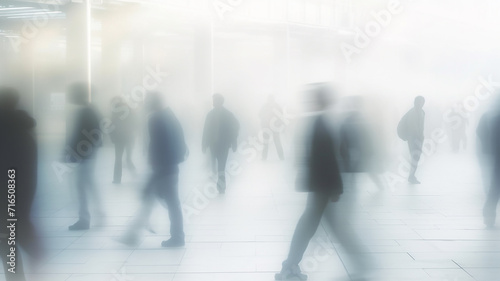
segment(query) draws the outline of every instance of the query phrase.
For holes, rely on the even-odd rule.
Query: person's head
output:
[[[7,87],[1,87],[0,90],[0,109],[5,111],[10,110],[14,110],[17,106],[19,102],[20,98],[20,96],[17,90],[13,88]]]
[[[327,83],[315,83],[313,84],[309,84],[308,87],[309,88],[306,93],[305,103],[307,108],[312,111],[321,111],[325,110],[331,106],[335,101],[334,97],[334,93]]]
[[[222,107],[224,103],[224,98],[221,94],[217,93],[213,95],[213,106],[216,108]]]
[[[152,92],[148,92],[145,98],[144,105],[146,111],[154,111],[161,110],[163,107],[163,101],[161,93],[156,91],[150,91]]]
[[[422,96],[417,96],[414,101],[414,107],[418,109],[422,109],[425,103],[425,98]]]
[[[67,101],[72,104],[79,105],[85,105],[89,104],[89,95],[90,91],[89,87],[91,87],[86,83],[82,83],[78,82],[80,83],[75,83],[69,86],[67,94]]]

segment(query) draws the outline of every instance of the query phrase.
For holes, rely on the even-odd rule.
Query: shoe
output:
[[[170,248],[181,247],[185,246],[185,242],[184,239],[177,239],[171,238],[171,239],[163,241],[162,240],[161,246],[166,248]]]
[[[408,182],[412,184],[421,184],[420,180],[419,182],[418,179],[416,177],[412,177],[408,179]]]
[[[283,267],[280,273],[275,274],[275,280],[291,280],[306,281],[308,277],[308,276],[302,273],[301,273],[299,265],[295,265],[290,267],[284,266]]]
[[[131,234],[127,234],[123,236],[116,239],[114,239],[118,242],[128,246],[133,247],[137,246],[139,243],[139,239],[137,235]]]
[[[68,228],[70,231],[87,230],[90,228],[90,223],[86,221],[80,220],[74,224],[68,227]]]
[[[491,229],[493,229],[495,224],[495,219],[490,217],[485,217],[484,219],[484,223],[486,227],[486,228]]]

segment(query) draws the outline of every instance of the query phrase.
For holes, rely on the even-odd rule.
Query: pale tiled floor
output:
[[[135,177],[124,172],[123,185],[111,185],[112,154],[110,148],[103,148],[98,167],[98,180],[107,213],[105,220],[88,231],[69,232],[66,227],[75,221],[75,203],[68,182],[57,183],[49,165],[42,165],[36,219],[41,228],[48,251],[46,261],[31,275],[29,280],[72,281],[78,280],[105,281],[143,280],[182,281],[239,281],[274,280],[274,273],[278,271],[286,254],[295,225],[303,209],[306,194],[293,191],[294,176],[288,164],[274,160],[268,162],[237,160],[242,165],[240,173],[231,179],[225,196],[204,196],[211,181],[207,172],[203,172],[202,157],[194,153],[181,169],[181,194],[185,210],[187,242],[185,248],[169,250],[160,248],[160,242],[168,237],[168,215],[158,203],[151,222],[156,234],[145,232],[138,247],[131,249],[113,240],[122,234],[139,204],[138,196],[145,174],[141,168]],[[356,215],[352,222],[366,246],[366,255],[374,260],[373,280],[496,281],[500,278],[500,230],[484,230],[481,217],[481,207],[484,197],[479,171],[473,156],[463,155],[437,154],[425,162],[419,174],[423,184],[419,186],[397,185],[380,191],[364,178],[359,179],[357,200],[354,204]],[[331,243],[322,226],[309,246],[302,267],[311,280],[349,280],[348,273],[352,268],[337,242]]]

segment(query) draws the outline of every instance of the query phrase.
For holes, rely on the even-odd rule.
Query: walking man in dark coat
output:
[[[233,113],[232,113],[223,106],[224,102],[224,97],[219,94],[213,94],[213,104],[214,108],[209,112],[206,118],[203,132],[202,143],[202,151],[205,153],[209,148],[214,172],[217,171],[218,177],[217,184],[217,188],[220,193],[225,193],[226,187],[225,169],[230,147],[235,152],[237,148],[237,139],[239,128],[239,124]]]

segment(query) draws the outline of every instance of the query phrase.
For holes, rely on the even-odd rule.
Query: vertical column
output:
[[[194,49],[194,67],[195,71],[194,76],[195,90],[197,95],[201,97],[204,96],[210,96],[214,90],[213,87],[213,38],[213,28],[212,23],[208,24],[200,24],[195,32]]]
[[[70,3],[66,5],[67,28],[66,39],[67,79],[68,83],[79,82],[91,83],[90,70],[90,40],[89,35],[90,31],[89,2],[85,1],[82,3]]]

